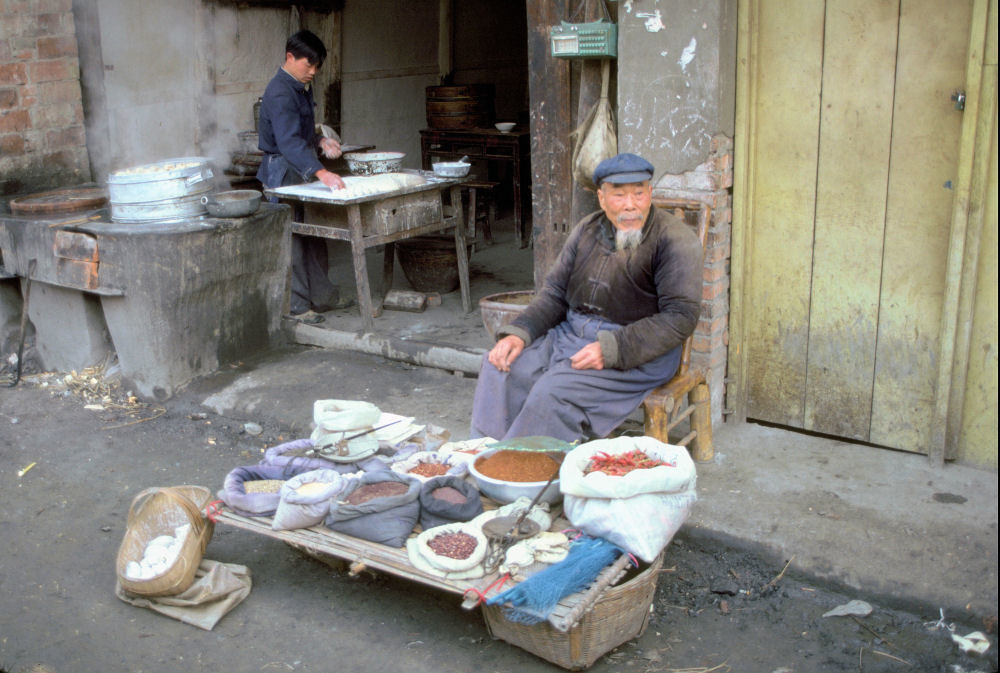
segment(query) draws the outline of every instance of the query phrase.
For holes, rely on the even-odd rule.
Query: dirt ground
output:
[[[0,391],[0,673],[290,671],[537,672],[561,669],[506,642],[491,639],[479,612],[463,612],[456,597],[387,575],[366,572],[354,577],[275,540],[219,524],[205,557],[251,568],[252,593],[211,631],[204,631],[118,600],[114,594],[114,558],[125,529],[130,500],[141,490],[154,485],[202,484],[216,491],[231,468],[256,463],[265,447],[309,434],[300,422],[251,424],[205,411],[193,396],[180,396],[163,405],[146,404],[86,373],[41,375],[28,369],[19,385]],[[875,604],[867,617],[823,617],[831,609],[866,596],[847,595],[792,574],[749,553],[696,541],[682,532],[667,549],[646,633],[602,656],[590,670],[597,672],[766,673],[925,671],[947,673],[998,671],[995,647],[982,656],[962,653],[950,636],[980,630],[995,638],[996,624],[943,624],[934,608],[908,613]],[[468,383],[450,374],[346,353],[338,365],[338,391],[345,400],[375,394],[395,411],[435,420],[458,431],[466,422],[463,405],[452,402],[467,395]]]

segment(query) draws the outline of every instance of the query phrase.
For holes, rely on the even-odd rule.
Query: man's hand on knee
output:
[[[579,370],[588,369],[602,370],[604,367],[604,360],[601,345],[597,342],[592,342],[581,349],[570,358],[571,367]]]
[[[488,355],[488,361],[499,370],[506,372],[510,370],[510,366],[523,350],[525,343],[520,337],[513,335],[507,335],[498,341]]]

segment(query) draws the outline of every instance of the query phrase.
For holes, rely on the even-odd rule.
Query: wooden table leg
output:
[[[515,211],[515,239],[519,249],[527,246],[528,242],[528,238],[524,230],[523,221],[521,187],[521,167],[519,157],[519,148],[515,153],[512,170],[513,196]]]
[[[391,290],[393,281],[395,260],[395,243],[390,242],[384,245],[383,267],[382,280],[382,294],[383,300]]]
[[[468,207],[469,211],[467,218],[468,220],[468,232],[471,236],[473,240],[473,252],[475,249],[475,241],[477,238],[476,229],[477,207],[477,195],[475,187],[468,187],[469,201]]]
[[[462,211],[461,190],[460,186],[452,186],[451,191],[451,198],[453,205],[453,220],[456,224],[454,233],[459,273],[459,279],[463,305],[465,312],[469,314],[472,310],[471,293],[469,279],[469,268],[468,251],[466,245],[466,226]]]
[[[374,320],[375,310],[371,297],[363,238],[360,208],[359,204],[351,204],[347,210],[350,233],[352,257],[359,305],[364,332],[374,332]]]

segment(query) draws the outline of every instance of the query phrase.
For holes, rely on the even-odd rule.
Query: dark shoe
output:
[[[303,313],[297,314],[291,314],[287,316],[288,318],[307,325],[312,325],[321,323],[325,321],[325,317],[312,310],[310,310]]]
[[[354,300],[349,298],[342,298],[344,299],[339,299],[334,302],[327,302],[319,304],[313,304],[312,309],[319,313],[324,313],[329,311],[347,308],[354,305]]]

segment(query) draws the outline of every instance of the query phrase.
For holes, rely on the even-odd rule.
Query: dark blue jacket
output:
[[[258,143],[259,149],[267,154],[281,156],[285,161],[269,161],[270,157],[265,157],[257,176],[266,187],[275,187],[290,183],[309,181],[323,166],[318,158],[317,151],[318,143],[315,131],[313,94],[303,84],[280,68],[269,83],[263,96],[258,127],[259,138]],[[287,168],[291,168],[297,175],[295,180],[284,180]]]

